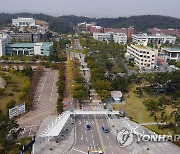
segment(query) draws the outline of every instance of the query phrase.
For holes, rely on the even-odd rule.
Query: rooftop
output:
[[[144,50],[149,50],[147,51],[151,50],[152,51],[156,51],[158,49],[151,48],[147,46],[137,45],[131,45],[132,47],[136,47],[136,48]]]
[[[176,51],[180,51],[180,47],[178,48],[179,47],[175,48],[163,48],[169,51],[173,51],[171,52]]]
[[[174,36],[161,34],[149,35],[146,33],[142,33],[144,34],[140,33],[138,34],[133,34],[133,36],[140,37],[170,37],[177,38]]]
[[[50,46],[54,43],[50,42],[43,42],[41,43],[11,43],[6,46],[9,47],[27,47],[32,48],[36,45],[38,44],[39,45],[43,45],[41,46],[48,47]]]
[[[115,99],[118,99],[122,97],[122,92],[120,91],[111,91],[111,97],[112,95],[113,99],[117,100]]]

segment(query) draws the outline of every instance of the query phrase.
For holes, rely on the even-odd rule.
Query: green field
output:
[[[17,101],[17,104],[23,103],[22,102],[18,100],[18,92],[14,92],[12,89],[14,88],[19,89],[21,90],[24,86],[25,84],[24,79],[14,74],[6,72],[5,75],[5,76],[9,76],[11,77],[11,81],[8,82],[10,83],[8,83],[6,88],[5,89],[4,93],[0,95],[0,110],[4,111],[2,112],[5,113],[6,109],[6,103],[8,103],[11,99],[15,99],[13,100]]]
[[[71,52],[80,53],[87,54],[88,50],[87,52],[87,49],[73,49],[69,51]]]
[[[25,138],[18,140],[14,141],[16,142],[11,148],[11,150],[9,150],[8,149],[7,154],[16,154],[20,153],[20,149],[22,149],[22,146],[25,145],[26,146],[31,142],[32,138],[30,137],[26,138]],[[30,148],[24,153],[27,154],[31,154],[31,148]],[[2,148],[2,147],[0,144],[0,152]]]
[[[150,112],[146,110],[146,108],[143,103],[144,100],[148,98],[150,98],[150,96],[147,96],[143,98],[136,97],[138,96],[133,92],[135,90],[136,86],[137,85],[133,84],[130,87],[130,91],[126,94],[124,95],[125,103],[126,104],[123,104],[113,105],[113,108],[117,110],[119,110],[121,109],[125,111],[127,115],[133,118],[133,120],[139,123],[155,122],[153,117],[150,117]],[[167,106],[165,110],[168,116],[170,116],[170,115],[173,110],[170,106]],[[157,117],[160,117],[161,111],[157,112]]]

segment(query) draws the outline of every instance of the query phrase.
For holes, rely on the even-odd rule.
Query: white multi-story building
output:
[[[12,25],[14,26],[21,27],[30,26],[31,27],[36,25],[36,23],[35,19],[31,18],[22,18],[20,17],[16,19],[12,19]]]
[[[6,45],[10,42],[10,39],[8,35],[6,34],[0,34],[0,57],[4,55],[5,55],[5,49]]]
[[[120,44],[126,44],[127,42],[127,35],[124,33],[114,33],[113,36],[114,41]]]
[[[174,36],[164,35],[160,34],[152,35],[147,35],[147,33],[142,33],[144,34],[133,34],[132,36],[133,42],[138,43],[140,45],[147,46],[148,43],[152,43],[154,42],[158,44],[165,43],[167,42],[170,43],[174,44],[176,40],[176,37]]]
[[[134,58],[134,61],[137,66],[141,69],[153,69],[157,64],[158,51],[157,49],[153,49],[151,48],[138,45],[129,45],[131,46],[127,46],[127,51],[126,55],[128,55]]]
[[[99,41],[108,41],[113,39],[113,34],[111,33],[93,33],[93,38]]]
[[[93,38],[99,41],[108,41],[113,40],[118,43],[121,44],[126,44],[127,42],[127,35],[124,33],[114,33],[110,32],[112,33],[93,33]]]
[[[180,61],[180,48],[162,48],[161,51],[161,56],[164,57],[165,60],[168,61],[166,60],[171,60]]]

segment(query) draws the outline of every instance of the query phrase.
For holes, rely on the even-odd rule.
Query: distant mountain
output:
[[[0,25],[3,25],[11,23],[12,18],[23,17],[32,17],[36,19],[43,20],[49,22],[50,29],[57,32],[62,33],[72,33],[73,31],[73,26],[77,25],[77,23],[84,22],[95,22],[99,25],[103,27],[110,27],[119,28],[131,26],[135,26],[138,32],[139,31],[145,31],[149,28],[155,28],[153,27],[162,28],[169,28],[180,29],[180,19],[172,17],[156,15],[149,15],[133,16],[129,17],[109,18],[97,18],[99,19],[79,16],[70,15],[68,16],[63,16],[55,17],[43,14],[20,13],[13,14],[1,13],[0,13]]]
[[[110,27],[119,28],[131,26],[136,26],[134,27],[138,30],[136,31],[145,31],[149,28],[155,28],[153,27],[162,28],[169,28],[180,29],[180,19],[172,17],[156,15],[143,15],[139,16],[124,17],[114,18],[101,18],[95,19],[97,18],[92,18],[73,16],[62,16],[58,17],[60,18],[74,24],[75,25],[80,22],[95,22],[99,25],[103,27]]]

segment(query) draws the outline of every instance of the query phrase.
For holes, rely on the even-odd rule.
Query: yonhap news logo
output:
[[[180,135],[159,135],[155,133],[153,134],[149,134],[135,133],[136,132],[131,130],[125,129],[123,129],[119,131],[116,138],[117,138],[118,143],[119,141],[120,146],[125,147],[126,147],[133,143],[134,137],[137,137],[137,142],[143,141],[144,142],[162,142],[175,141],[180,140]]]
[[[134,136],[133,136],[132,132],[127,129],[122,129],[124,130],[119,131],[117,135],[117,140],[122,147],[125,147],[131,144],[133,141]]]

